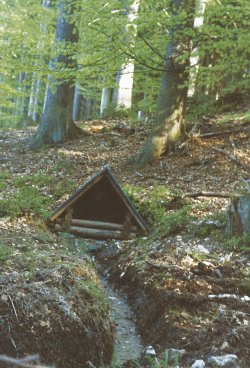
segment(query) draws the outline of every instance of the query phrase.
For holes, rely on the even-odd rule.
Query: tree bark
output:
[[[76,122],[80,120],[80,105],[81,97],[80,90],[80,86],[79,82],[77,82],[74,89],[73,109],[73,115],[72,117],[74,122]]]
[[[72,86],[74,82],[71,77],[55,80],[51,74],[48,79],[48,85],[44,105],[44,110],[40,124],[36,133],[30,142],[30,148],[39,148],[45,144],[52,145],[64,142],[82,133],[82,130],[75,125],[72,118],[73,106],[73,98],[74,90]],[[73,23],[68,20],[73,14],[74,10],[74,6],[70,0],[60,0],[59,5],[59,15],[57,19],[56,28],[55,45],[57,48],[62,47],[67,48],[67,46],[72,47],[78,40],[78,36]],[[60,72],[62,68],[66,68],[69,70],[76,67],[72,52],[65,51],[61,53],[54,59],[50,61],[51,72]]]
[[[100,117],[103,118],[105,117],[107,108],[109,107],[111,103],[112,93],[112,88],[108,87],[104,87],[102,90],[101,104],[100,109]]]
[[[228,210],[228,218],[227,231],[230,236],[237,236],[250,235],[250,192],[243,195],[240,197],[236,197],[231,200],[231,202],[230,206]]]
[[[133,160],[136,166],[143,166],[151,161],[162,158],[161,156],[175,150],[177,144],[186,138],[186,135],[184,122],[186,107],[189,73],[188,69],[191,49],[190,46],[190,38],[185,35],[185,30],[193,27],[194,15],[194,0],[173,0],[172,12],[173,16],[173,25],[169,32],[169,42],[167,47],[165,63],[165,70],[163,73],[160,90],[157,103],[156,114],[157,123],[155,128],[140,151]],[[178,17],[185,11],[185,20]]]
[[[132,105],[132,97],[134,78],[134,60],[131,59],[126,63],[123,64],[117,74],[116,79],[117,89],[114,89],[114,92],[112,96],[112,102],[116,108],[120,108],[131,109]],[[135,40],[137,33],[137,25],[134,23],[138,16],[140,0],[134,0],[129,8],[128,13],[128,25],[133,26],[133,29],[130,48],[133,48]]]

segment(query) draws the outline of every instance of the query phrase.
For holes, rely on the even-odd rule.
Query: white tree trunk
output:
[[[103,118],[105,117],[105,112],[107,108],[111,102],[112,94],[112,88],[108,87],[106,87],[102,89],[101,105],[100,108],[100,117]]]
[[[73,115],[72,117],[74,122],[76,122],[80,120],[80,101],[81,97],[80,92],[80,84],[77,82],[75,86],[74,94],[73,107]]]
[[[35,90],[36,80],[35,76],[36,74],[34,71],[32,77],[32,82],[31,86],[29,102],[28,113],[28,117],[32,119],[33,117],[34,108],[35,96]]]
[[[132,105],[132,93],[133,87],[134,67],[134,63],[132,62],[126,65],[124,64],[119,72],[118,71],[117,78],[117,82],[118,88],[114,93],[112,102],[118,107],[123,107],[127,109],[130,109]]]
[[[115,91],[112,100],[116,107],[125,107],[126,109],[130,109],[132,105],[132,94],[133,86],[134,66],[134,62],[135,61],[131,60],[127,63],[122,65],[120,70],[117,75],[117,83],[118,87]],[[135,0],[131,6],[129,10],[127,27],[131,25],[138,17],[139,5],[140,0]],[[134,31],[132,45],[133,46],[136,37],[137,31],[137,27],[134,23]]]
[[[195,85],[199,67],[198,65],[199,59],[199,51],[198,47],[196,47],[192,50],[190,60],[190,67],[191,67],[189,83],[188,96],[191,97],[194,95],[195,91]],[[196,16],[194,22],[194,28],[198,29],[202,27],[204,22],[204,15],[206,7],[206,3],[210,0],[196,0]]]
[[[14,114],[17,115],[21,115],[22,113],[22,105],[23,97],[22,99],[23,89],[23,85],[26,75],[24,72],[20,72],[18,79],[18,85],[17,89],[18,91],[18,96],[16,97],[15,106],[15,110]]]

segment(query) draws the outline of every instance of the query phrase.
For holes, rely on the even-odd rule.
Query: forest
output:
[[[250,368],[250,58],[250,0],[1,0],[0,7],[0,309],[0,367],[73,368],[202,368],[207,367]]]

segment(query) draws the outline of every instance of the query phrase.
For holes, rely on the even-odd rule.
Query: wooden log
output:
[[[122,224],[112,223],[108,222],[96,221],[87,220],[77,219],[72,219],[72,225],[88,228],[100,229],[109,230],[114,230],[123,231],[124,229],[124,225]],[[135,232],[137,231],[137,227],[135,226],[131,226],[131,232]]]
[[[68,231],[75,234],[79,234],[90,238],[99,239],[118,239],[116,240],[132,239],[136,238],[136,234],[135,233],[125,234],[121,231],[113,230],[100,229],[90,228],[79,226],[71,226],[70,230]]]

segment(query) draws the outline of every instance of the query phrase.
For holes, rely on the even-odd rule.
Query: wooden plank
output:
[[[115,239],[120,240],[129,239],[133,239],[137,238],[135,233],[125,234],[121,231],[110,230],[100,229],[88,228],[76,226],[71,226],[69,232],[82,235],[88,237],[98,239]]]
[[[80,226],[88,228],[102,229],[111,230],[117,230],[122,231],[124,230],[124,226],[123,224],[113,223],[100,221],[96,221],[77,219],[72,219],[72,225]],[[137,231],[137,227],[135,226],[131,226],[131,230],[132,232],[136,232]]]

